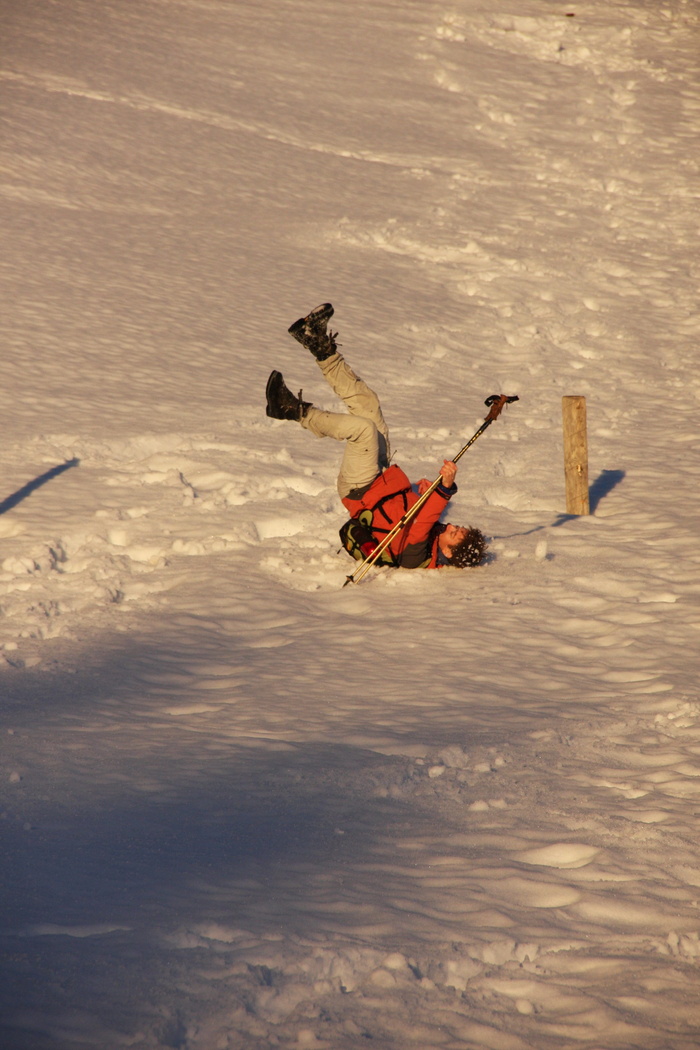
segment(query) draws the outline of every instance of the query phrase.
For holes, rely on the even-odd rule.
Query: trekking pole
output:
[[[383,552],[393,541],[403,529],[419,512],[442,481],[441,473],[413,506],[409,508],[372,552],[351,575],[348,575],[343,586],[360,581],[377,561]],[[452,460],[456,463],[460,459],[492,422],[498,419],[504,406],[519,400],[518,396],[492,395],[485,400],[484,404],[489,408],[489,412],[482,424]]]

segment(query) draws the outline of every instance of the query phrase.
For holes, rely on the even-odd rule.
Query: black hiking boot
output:
[[[296,321],[288,330],[291,335],[311,352],[318,362],[323,361],[337,352],[336,341],[337,333],[327,332],[327,324],[334,312],[333,306],[329,303],[324,303],[310,312],[307,316]]]
[[[292,394],[285,384],[282,374],[278,371],[272,371],[267,382],[266,393],[267,404],[266,415],[272,419],[299,421],[304,417],[311,404],[301,401],[302,390],[297,397]]]

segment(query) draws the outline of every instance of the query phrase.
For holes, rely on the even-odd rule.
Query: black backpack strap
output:
[[[401,495],[403,502],[403,510],[399,518],[403,516],[408,507],[408,494],[413,490],[409,487],[389,494],[383,497],[371,508],[373,515],[378,512],[381,513],[387,523],[392,527],[394,523],[389,517],[384,508],[384,504]],[[386,533],[391,529],[379,529],[373,521],[373,529]]]
[[[397,520],[401,518],[408,508],[408,494],[412,491],[411,486],[388,493],[371,506],[363,508],[356,517],[352,518],[344,524],[340,531],[340,538],[344,548],[357,560],[363,560],[365,556],[361,548],[370,539],[381,543],[381,537],[389,533],[395,524],[384,509],[386,502],[402,496],[403,508]],[[400,567],[401,559],[387,548],[381,554],[379,564]],[[389,527],[380,527],[376,520],[379,513]]]
[[[388,534],[394,526],[396,522],[391,519],[384,508],[384,504],[397,497],[402,496],[403,508],[398,520],[403,516],[408,508],[408,494],[413,490],[409,487],[390,493],[380,499],[369,510],[371,515],[369,523],[372,533],[380,537]],[[401,563],[401,558],[388,548],[384,549],[380,559],[380,563],[389,564],[393,567],[399,567]],[[381,514],[389,527],[380,527],[376,520],[377,514]],[[363,511],[359,518],[362,518],[362,514],[367,514],[367,511]]]

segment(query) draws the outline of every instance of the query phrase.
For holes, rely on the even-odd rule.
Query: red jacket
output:
[[[457,490],[455,485],[449,490],[440,484],[416,515],[389,545],[389,550],[402,568],[436,568],[438,563],[438,538],[443,529],[439,524],[440,517],[451,497]],[[357,517],[364,509],[373,511],[372,531],[376,540],[380,543],[387,533],[420,498],[413,490],[407,476],[399,466],[392,465],[376,478],[360,499],[343,498],[342,502],[352,517]]]

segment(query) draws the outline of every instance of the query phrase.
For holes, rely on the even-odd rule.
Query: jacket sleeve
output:
[[[402,546],[404,550],[408,547],[418,544],[426,544],[432,529],[439,519],[447,504],[457,491],[457,486],[455,485],[448,489],[441,483],[431,495],[413,520],[409,525]]]

